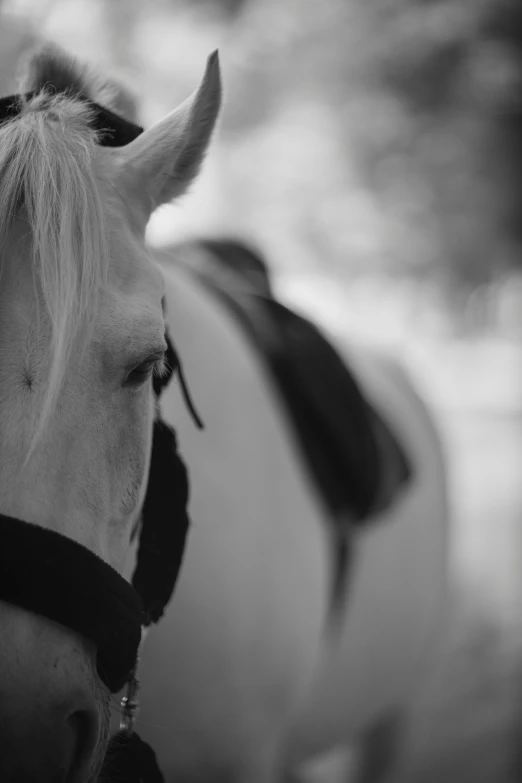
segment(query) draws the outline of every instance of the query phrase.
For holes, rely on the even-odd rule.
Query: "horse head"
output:
[[[0,579],[0,779],[28,783],[43,780],[81,783],[95,777],[106,746],[110,682],[101,667],[97,641],[74,622],[75,603],[98,577],[89,565],[99,563],[99,574],[114,574],[115,585],[123,571],[130,535],[142,508],[149,470],[154,410],[153,375],[163,373],[166,351],[162,273],[145,247],[145,227],[155,208],[183,194],[200,169],[219,111],[221,96],[218,54],[211,55],[199,89],[170,115],[122,147],[104,139],[107,114],[98,112],[103,101],[110,115],[106,87],[62,52],[48,48],[32,56],[19,96],[15,96],[0,127],[0,515],[3,520],[1,551],[30,557],[36,571],[54,561],[54,543],[63,549],[62,564],[69,554],[83,564],[57,574],[48,569],[60,610],[51,620],[41,609],[40,595],[49,590],[45,580],[26,589],[31,600],[22,602],[7,581]],[[22,546],[27,529],[31,545]]]

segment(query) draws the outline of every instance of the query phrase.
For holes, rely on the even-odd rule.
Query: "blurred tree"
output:
[[[337,188],[337,201],[342,202],[342,189],[353,188],[354,166],[388,218],[387,236],[372,263],[389,269],[394,259],[411,273],[429,274],[453,291],[457,285],[470,289],[486,282],[518,258],[512,247],[522,224],[522,179],[518,173],[522,159],[520,94],[522,31],[522,7],[519,0],[379,0],[369,3],[359,0],[325,0],[321,4],[308,0],[252,0],[239,20],[240,84],[232,94],[224,131],[243,134],[261,123],[275,122],[284,105],[308,102],[333,115],[344,140],[345,153],[339,156],[338,165],[345,167],[346,181]],[[345,266],[350,263],[350,253],[336,251],[333,237],[329,253]],[[314,234],[324,230],[316,221]],[[296,145],[300,129],[294,127]],[[308,230],[315,224],[307,217]]]
[[[239,14],[243,9],[246,3],[246,0],[181,0],[187,5],[189,5],[194,8],[198,8],[203,11],[212,15],[218,12],[223,18],[231,19]],[[179,0],[174,0],[173,5],[176,5]]]
[[[181,10],[189,9],[198,16],[204,18],[220,19],[224,21],[229,21],[235,18],[242,11],[248,0],[156,0],[156,6],[162,7],[166,11],[174,15]]]
[[[516,0],[498,0],[496,4],[492,3],[483,25],[484,34],[490,42],[494,52],[501,50],[505,55],[505,70],[507,71],[504,89],[499,91],[494,102],[496,125],[495,144],[500,153],[505,183],[510,192],[509,204],[506,215],[508,230],[516,237],[517,243],[522,242],[522,105],[521,101],[522,89],[522,4]],[[521,253],[515,255],[517,265],[522,266]]]

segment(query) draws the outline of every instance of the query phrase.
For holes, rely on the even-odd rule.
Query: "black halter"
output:
[[[175,431],[160,418],[159,411],[154,424],[151,461],[147,490],[142,512],[139,548],[132,586],[111,567],[85,547],[63,535],[27,522],[0,514],[0,599],[45,616],[81,634],[96,643],[98,675],[113,694],[120,691],[126,682],[135,683],[134,674],[143,627],[159,620],[171,597],[181,565],[189,523],[187,508],[189,495],[187,470],[178,452]],[[119,736],[116,751],[128,746],[125,753],[109,759],[111,772],[116,768],[118,779],[146,781],[163,779],[155,766],[153,752],[131,731]],[[98,133],[98,143],[104,146],[118,147],[134,141],[144,130],[96,103],[86,100],[91,109],[91,125]],[[168,348],[167,361],[168,375],[154,379],[154,390],[157,400],[173,374],[178,371],[185,400],[198,426],[202,426],[190,400],[177,354],[167,336]],[[29,93],[23,96],[15,95],[0,99],[0,125],[15,119],[33,94]],[[124,777],[126,768],[132,771]]]

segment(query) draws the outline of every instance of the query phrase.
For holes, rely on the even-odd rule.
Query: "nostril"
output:
[[[71,753],[69,758],[68,771],[65,783],[83,783],[89,776],[94,764],[96,751],[99,740],[99,720],[98,713],[93,710],[76,711],[68,716],[66,723],[71,739]]]

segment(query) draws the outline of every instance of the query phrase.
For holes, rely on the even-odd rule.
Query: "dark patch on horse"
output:
[[[22,382],[25,389],[31,391],[34,385],[34,376],[32,372],[28,368],[24,368],[22,376]]]
[[[199,245],[216,259],[219,264],[237,274],[251,284],[259,294],[269,297],[274,298],[268,265],[258,250],[247,246],[242,241],[231,239],[223,239],[219,240],[206,238],[198,241]]]

